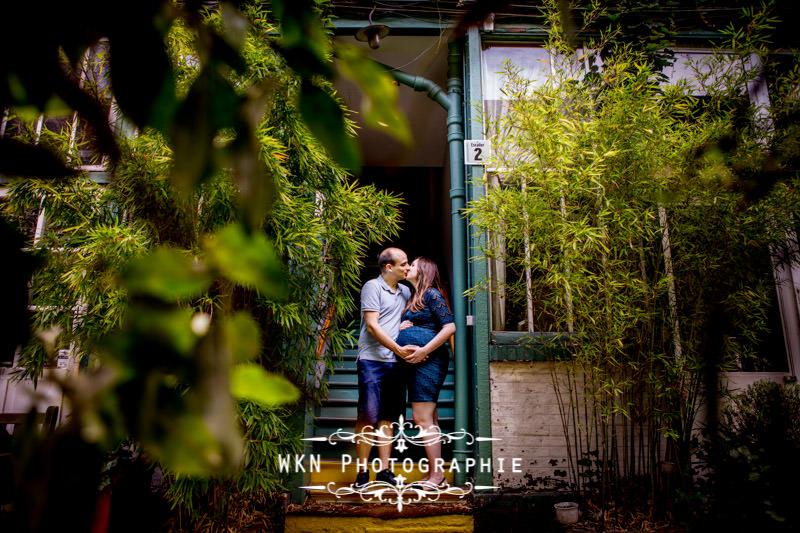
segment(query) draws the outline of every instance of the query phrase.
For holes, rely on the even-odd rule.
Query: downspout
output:
[[[447,111],[450,112],[451,104],[448,94],[434,82],[426,78],[411,75],[386,65],[381,64],[397,82],[406,85],[419,92],[425,91],[430,99],[432,99]]]
[[[454,355],[455,363],[455,431],[468,430],[468,367],[466,351],[466,302],[464,296],[466,289],[466,223],[462,216],[462,211],[465,205],[463,130],[463,84],[461,76],[462,54],[458,43],[450,43],[448,59],[449,68],[446,93],[433,81],[386,67],[397,82],[408,86],[417,91],[426,91],[428,96],[447,111],[448,142],[450,159],[450,190],[452,225],[453,279],[453,309],[456,326]],[[464,439],[457,439],[454,444],[454,461],[458,462],[454,480],[457,485],[462,485],[466,482],[465,460],[470,453]]]
[[[468,367],[466,349],[466,303],[464,295],[466,288],[466,223],[461,213],[465,207],[464,142],[462,107],[463,103],[463,82],[461,76],[462,55],[458,43],[450,43],[448,59],[449,66],[447,88],[450,104],[447,121],[450,158],[450,188],[452,227],[453,277],[454,313],[457,326],[455,338],[455,431],[468,430]],[[457,439],[454,445],[454,460],[458,462],[454,480],[457,485],[463,485],[466,480],[464,461],[469,453],[464,439]]]

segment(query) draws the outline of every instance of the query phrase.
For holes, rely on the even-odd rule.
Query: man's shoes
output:
[[[390,469],[386,469],[377,473],[376,477],[376,481],[379,481],[387,483],[393,486],[397,486],[397,482],[396,478]]]
[[[356,489],[360,489],[364,487],[368,484],[369,480],[369,471],[359,471],[355,481],[351,486]]]

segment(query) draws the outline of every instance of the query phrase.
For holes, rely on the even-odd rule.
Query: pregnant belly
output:
[[[396,341],[400,346],[411,345],[424,346],[434,338],[437,332],[430,329],[417,326],[413,326],[400,332],[396,340]]]

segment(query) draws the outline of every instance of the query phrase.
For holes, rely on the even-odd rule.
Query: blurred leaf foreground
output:
[[[92,524],[97,488],[113,481],[110,467],[123,458],[142,457],[170,473],[172,501],[193,516],[205,512],[202,505],[223,506],[232,494],[260,497],[283,488],[274,457],[300,450],[300,432],[291,417],[325,392],[325,385],[309,379],[351,340],[348,323],[363,257],[369,245],[397,235],[400,199],[372,188],[355,185],[351,177],[361,166],[351,121],[332,87],[334,57],[339,58],[340,74],[353,78],[363,89],[368,123],[390,124],[401,140],[408,141],[408,127],[396,108],[396,86],[357,49],[331,44],[324,2],[296,1],[202,3],[150,0],[120,11],[101,1],[84,0],[41,8],[25,2],[7,5],[2,47],[0,97],[7,127],[0,141],[0,172],[12,179],[0,222],[7,296],[2,302],[4,352],[17,350],[18,377],[38,383],[59,353],[69,353],[76,369],[56,379],[67,400],[71,414],[52,436],[27,431],[18,440],[14,457],[16,486],[15,523],[20,530],[49,530],[68,521],[81,530]],[[36,21],[35,35],[21,21]]]

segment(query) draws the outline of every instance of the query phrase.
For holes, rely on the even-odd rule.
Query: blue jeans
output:
[[[357,363],[359,392],[358,405],[358,422],[375,426],[379,421],[384,420],[394,422],[405,412],[406,394],[405,389],[405,380],[402,374],[402,369],[399,363],[359,359]]]

